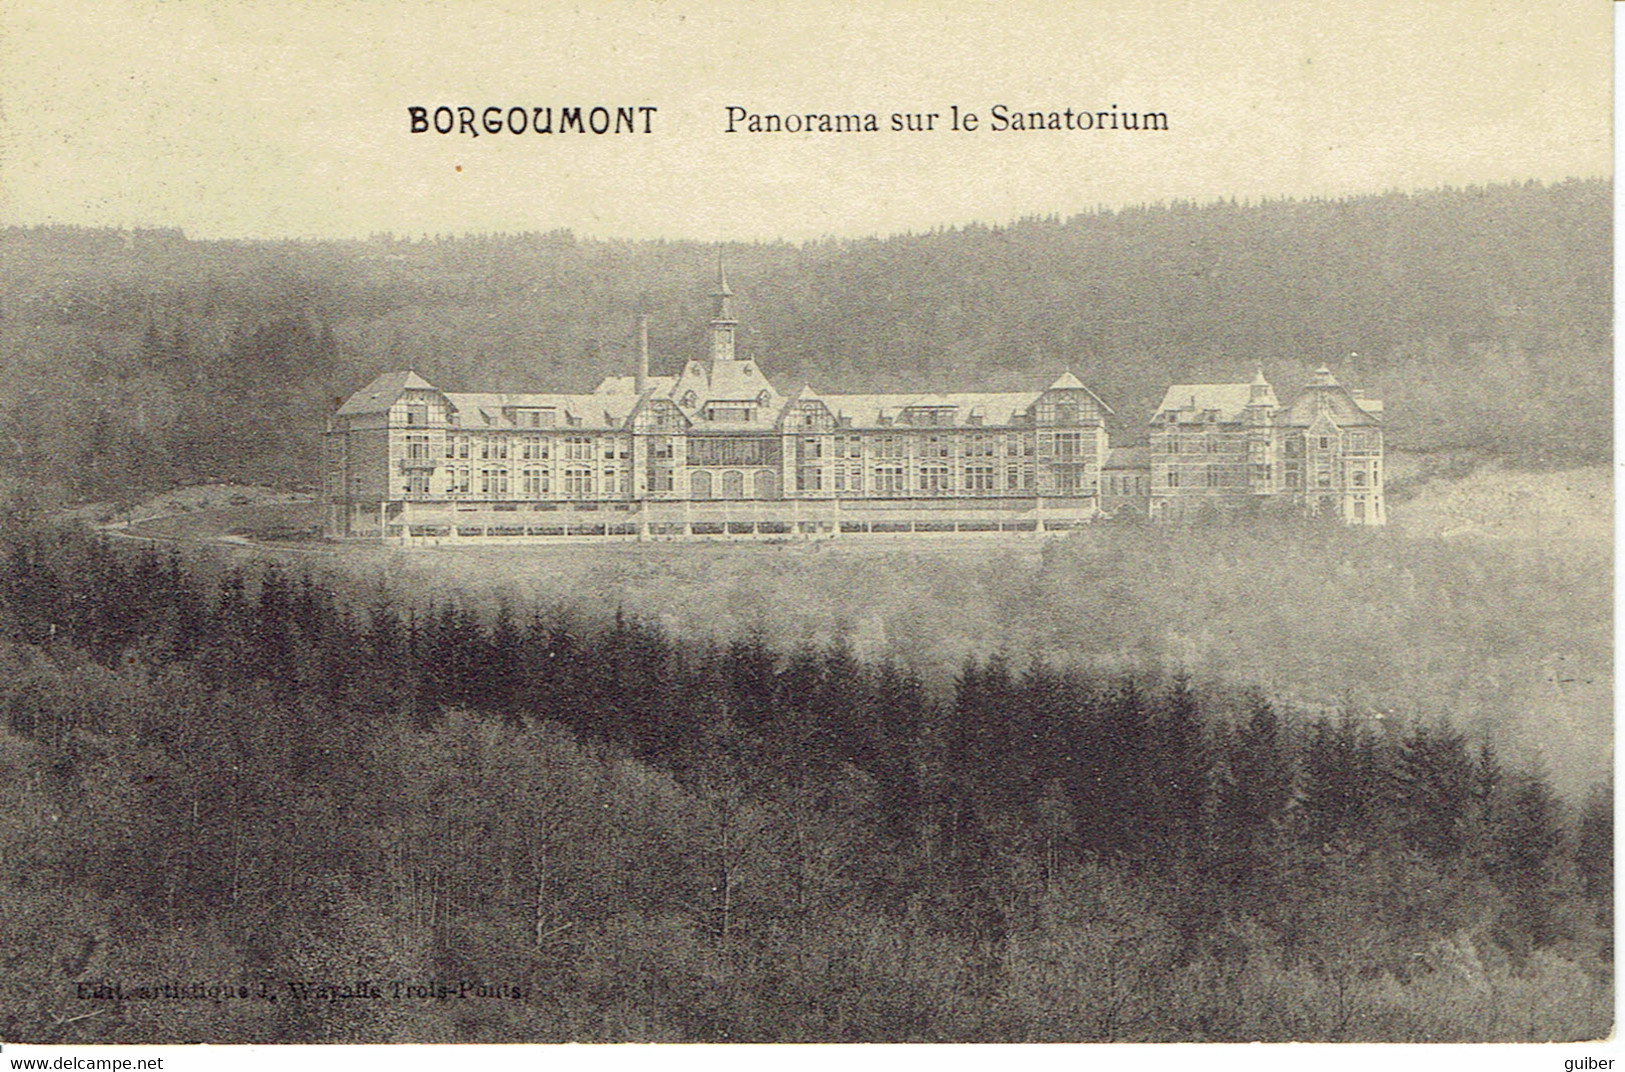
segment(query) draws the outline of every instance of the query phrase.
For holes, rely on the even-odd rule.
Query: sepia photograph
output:
[[[170,1069],[303,1055],[331,1068],[366,1044],[757,1043],[1571,1043],[1515,1053],[1568,1071],[1613,1067],[1614,18],[1610,3],[970,2],[351,0],[9,0],[0,9],[0,1042],[11,1068]],[[1428,1060],[1441,1049],[1253,1048],[1247,1060]],[[1043,1059],[1172,1060],[1170,1048],[1064,1048]],[[625,1060],[631,1047],[595,1047],[569,1061]],[[491,1058],[512,1067],[551,1057],[524,1047]]]

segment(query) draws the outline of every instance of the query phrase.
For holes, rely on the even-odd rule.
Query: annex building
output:
[[[1149,426],[1150,516],[1175,520],[1252,504],[1278,504],[1307,513],[1361,525],[1384,525],[1382,403],[1340,385],[1324,364],[1288,406],[1281,406],[1261,370],[1248,384],[1177,384],[1169,387]]]
[[[708,352],[669,376],[650,375],[646,325],[641,326],[637,369],[632,376],[610,376],[589,394],[444,392],[411,371],[383,374],[344,402],[328,421],[323,488],[326,534],[424,543],[582,538],[659,539],[1064,531],[1116,513],[1176,517],[1193,504],[1290,493],[1295,478],[1347,505],[1346,519],[1381,524],[1380,465],[1361,469],[1376,485],[1353,485],[1354,469],[1331,462],[1336,488],[1318,484],[1328,450],[1314,445],[1335,434],[1338,459],[1355,457],[1340,428],[1358,428],[1380,462],[1381,440],[1368,434],[1378,421],[1342,388],[1283,409],[1272,401],[1233,406],[1256,388],[1219,385],[1173,387],[1153,423],[1150,448],[1109,448],[1106,403],[1068,372],[1039,391],[993,393],[825,394],[806,388],[781,395],[753,359],[736,354],[732,291],[719,267]]]

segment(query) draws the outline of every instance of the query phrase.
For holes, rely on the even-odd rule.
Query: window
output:
[[[1168,487],[1173,488],[1180,486],[1180,472],[1176,469],[1168,469],[1166,481]]]
[[[591,469],[579,468],[567,468],[564,473],[564,490],[567,497],[573,499],[581,499],[591,497],[594,492],[594,477]]]
[[[590,460],[593,455],[592,448],[594,443],[590,437],[578,436],[572,436],[564,439],[564,457],[568,460]]]
[[[420,470],[408,473],[406,490],[409,495],[416,495],[425,496],[429,494],[429,472]]]
[[[821,475],[821,469],[814,467],[806,467],[797,469],[797,491],[817,491],[822,490]]]
[[[803,460],[815,460],[822,458],[822,443],[820,439],[815,437],[809,437],[798,440],[798,457]]]
[[[948,467],[941,465],[925,465],[920,467],[919,474],[919,490],[924,493],[931,494],[941,494],[952,490],[952,480]]]
[[[1353,483],[1355,487],[1366,487],[1366,473],[1362,470],[1356,470],[1353,474]]]
[[[948,436],[930,435],[925,438],[924,444],[921,456],[929,458],[947,458],[952,456],[951,440]]]
[[[662,436],[653,438],[651,445],[651,452],[654,459],[669,461],[673,456],[673,444],[669,437]]]
[[[972,493],[986,493],[994,490],[993,468],[989,465],[967,466],[964,471],[965,481],[965,490]]]
[[[1318,446],[1320,450],[1329,450],[1330,438],[1326,436],[1321,436],[1319,439]]]
[[[507,469],[487,468],[480,471],[480,494],[494,497],[502,497],[507,495],[509,490],[508,473]]]
[[[964,456],[968,458],[990,458],[994,456],[995,441],[993,436],[985,434],[972,434],[965,442]]]
[[[536,498],[548,494],[549,490],[549,483],[548,474],[545,470],[527,469],[523,475],[523,494],[529,498]]]
[[[466,468],[460,468],[450,473],[450,485],[448,490],[455,494],[467,494],[470,489],[470,470]]]
[[[454,440],[455,448],[455,454],[457,458],[467,460],[470,456],[470,443],[467,437],[459,436]]]
[[[687,447],[688,463],[693,465],[741,466],[776,465],[780,462],[780,441],[777,437],[759,436],[717,437],[707,436],[688,439]]]
[[[409,403],[404,408],[405,425],[419,427],[426,426],[428,422],[428,408],[426,404],[420,403]]]
[[[407,459],[414,461],[424,461],[430,459],[430,445],[428,436],[411,435],[406,437]]]
[[[649,491],[662,493],[674,491],[674,483],[673,470],[669,468],[654,468],[649,471]]]
[[[711,405],[706,407],[705,416],[707,420],[723,422],[729,421],[742,422],[752,421],[755,407],[747,405]]]
[[[875,473],[875,492],[880,495],[899,494],[904,491],[904,471],[902,467],[895,465],[876,466]]]

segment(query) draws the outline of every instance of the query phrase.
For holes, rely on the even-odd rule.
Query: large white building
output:
[[[1250,384],[1177,384],[1169,387],[1150,424],[1150,514],[1163,519],[1183,519],[1206,510],[1228,511],[1269,502],[1283,503],[1312,515],[1337,518],[1353,525],[1385,525],[1382,403],[1342,386],[1324,365],[1288,406],[1281,406],[1261,369]]]
[[[650,376],[645,330],[636,375],[607,378],[592,394],[444,392],[411,371],[385,374],[352,396],[332,415],[327,435],[325,495],[328,534],[419,539],[611,536],[641,537],[1054,530],[1088,522],[1100,513],[1100,470],[1107,457],[1106,404],[1069,373],[1042,390],[1006,393],[824,394],[805,388],[787,396],[779,392],[754,360],[737,354],[731,290],[719,268],[708,354],[686,362],[675,375]]]
[[[324,496],[328,535],[380,537],[417,541],[608,537],[640,538],[1048,531],[1070,529],[1112,512],[1187,517],[1205,502],[1222,511],[1272,498],[1362,524],[1383,524],[1381,406],[1340,387],[1326,371],[1285,408],[1261,375],[1251,384],[1174,385],[1151,423],[1150,448],[1108,450],[1107,404],[1068,372],[1041,390],[995,393],[822,394],[808,388],[781,395],[754,359],[737,354],[731,289],[719,267],[708,353],[684,363],[675,375],[651,376],[645,329],[634,376],[610,376],[591,394],[445,392],[411,371],[384,374],[343,403],[328,423]]]

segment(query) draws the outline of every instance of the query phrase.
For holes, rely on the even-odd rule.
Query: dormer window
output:
[[[685,408],[693,408],[697,403],[697,396],[694,391],[690,390],[685,392],[681,399],[681,405]]]

